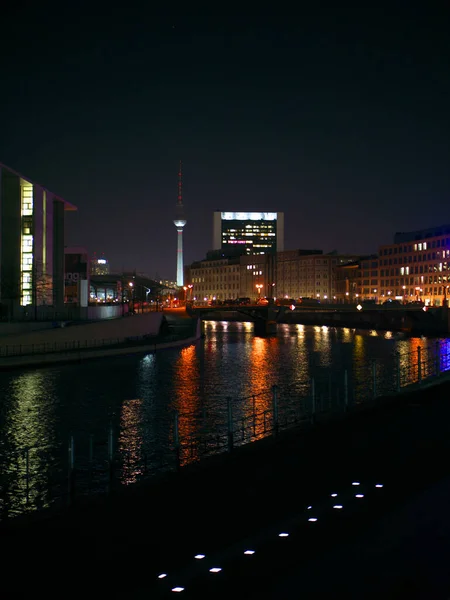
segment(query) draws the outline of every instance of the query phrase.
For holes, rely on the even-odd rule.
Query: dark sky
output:
[[[450,82],[449,13],[445,2],[363,3],[364,7],[343,10],[337,2],[314,2],[306,10],[301,2],[291,15],[199,16],[177,13],[156,16],[130,2],[93,14],[95,4],[61,3],[58,12],[45,10],[45,3],[12,5],[2,13],[0,28],[0,160],[79,206],[78,213],[68,214],[67,245],[85,245],[90,253],[105,253],[115,268],[134,268],[169,278],[176,276],[176,230],[172,223],[176,201],[178,160],[184,162],[184,198],[188,223],[185,229],[185,263],[202,258],[212,244],[212,214],[214,210],[285,211],[285,249],[312,248],[364,253],[377,251],[379,244],[391,242],[394,232],[450,222]]]

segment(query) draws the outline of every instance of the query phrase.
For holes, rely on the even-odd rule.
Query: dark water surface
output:
[[[193,435],[201,425],[197,417],[207,415],[210,427],[226,419],[227,398],[233,399],[234,417],[245,419],[254,408],[265,409],[272,401],[272,385],[279,386],[279,403],[307,397],[311,390],[311,378],[315,378],[318,401],[342,392],[345,372],[348,379],[348,395],[352,403],[373,392],[374,376],[378,395],[395,387],[397,363],[401,368],[401,386],[417,379],[418,347],[421,348],[422,376],[436,364],[436,353],[439,349],[440,370],[447,370],[447,339],[412,338],[400,333],[295,325],[279,325],[277,337],[255,338],[251,323],[206,322],[204,339],[188,347],[161,351],[153,354],[111,358],[60,366],[0,373],[0,461],[1,491],[0,508],[11,513],[47,506],[55,495],[48,495],[46,490],[53,485],[62,488],[71,459],[81,469],[101,472],[112,446],[121,459],[120,481],[124,484],[135,482],[143,473],[142,456],[159,455],[162,460],[173,441],[173,412],[179,411],[179,434],[181,441]]]

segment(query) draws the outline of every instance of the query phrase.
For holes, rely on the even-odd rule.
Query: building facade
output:
[[[66,211],[75,211],[75,207],[42,186],[33,182],[0,163],[0,295],[3,312],[12,317],[20,317],[29,313],[29,307],[52,306],[58,311],[64,304],[64,220]]]
[[[348,255],[324,254],[318,250],[296,250],[277,254],[277,278],[276,283],[277,297],[298,299],[299,298],[311,298],[323,301],[333,301],[337,300],[336,291],[336,268],[340,265],[354,261],[357,257]]]
[[[215,211],[213,218],[213,249],[220,249],[227,251],[238,247],[242,248],[247,255],[264,254],[273,254],[284,250],[284,213],[280,212],[227,212]]]
[[[87,249],[79,247],[65,247],[65,302],[69,304],[73,304],[87,308],[89,301],[89,263]]]
[[[407,233],[395,233],[393,244],[381,246],[379,250],[379,286],[382,299],[393,298],[405,301],[423,301],[426,305],[442,306],[447,299],[449,286],[450,246],[450,224]]]

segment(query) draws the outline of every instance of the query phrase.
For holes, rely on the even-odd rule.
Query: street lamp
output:
[[[256,284],[255,288],[256,287],[258,291],[258,300],[260,299],[261,295],[261,289],[263,288],[263,284]]]
[[[133,282],[129,282],[130,292],[131,308],[132,308],[131,312],[134,312],[133,293],[133,289],[134,285]]]

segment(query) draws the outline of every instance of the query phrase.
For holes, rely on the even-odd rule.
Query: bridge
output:
[[[449,334],[450,328],[449,307],[424,307],[412,304],[402,305],[389,305],[319,304],[312,306],[300,305],[295,307],[268,305],[246,305],[196,306],[187,308],[189,313],[198,317],[203,320],[248,320],[254,323],[255,334],[259,336],[274,334],[278,323],[332,326],[371,329],[394,330],[425,334]]]
[[[277,324],[286,322],[285,318],[285,314],[291,311],[290,307],[285,306],[265,305],[223,305],[219,306],[188,307],[188,311],[192,316],[196,316],[203,320],[237,320],[237,316],[241,319],[248,320],[254,323],[254,330],[256,335],[260,336],[272,334],[276,333]]]

